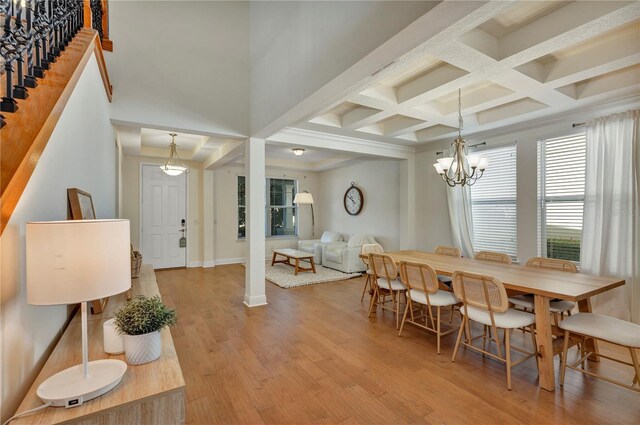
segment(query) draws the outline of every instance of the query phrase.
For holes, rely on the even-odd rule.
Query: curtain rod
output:
[[[579,122],[581,123],[573,123],[572,126],[573,128],[583,126],[587,123],[583,122]]]

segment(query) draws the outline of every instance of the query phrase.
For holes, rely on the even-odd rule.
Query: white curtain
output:
[[[639,321],[640,277],[639,272],[640,253],[638,240],[640,235],[640,216],[638,194],[640,180],[640,128],[639,124],[640,110],[635,110],[600,118],[587,122],[586,147],[586,182],[583,223],[583,237],[581,251],[581,270],[586,273],[600,275],[617,276],[626,280],[626,285],[596,296],[592,301],[594,312],[629,320]]]
[[[454,187],[448,187],[447,194],[448,207],[450,220],[452,239],[453,244],[461,250],[464,257],[470,258],[474,258],[473,236],[472,210],[470,188],[467,186],[461,186],[457,185]]]

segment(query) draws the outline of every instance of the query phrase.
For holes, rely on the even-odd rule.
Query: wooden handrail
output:
[[[109,102],[111,102],[112,91],[98,34],[95,30],[84,28],[69,44],[65,51],[52,66],[46,79],[41,81],[37,89],[31,91],[28,101],[20,101],[19,111],[5,115],[6,126],[0,130],[0,148],[2,152],[0,159],[0,193],[0,236],[4,230],[50,138],[71,95],[91,56],[95,54]]]

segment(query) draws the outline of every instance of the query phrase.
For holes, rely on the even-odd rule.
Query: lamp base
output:
[[[37,390],[38,397],[46,403],[52,402],[52,406],[76,407],[113,389],[120,383],[128,367],[123,361],[110,359],[88,362],[88,376],[84,378],[82,364],[71,367],[52,376],[40,385]]]

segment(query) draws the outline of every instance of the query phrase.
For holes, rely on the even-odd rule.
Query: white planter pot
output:
[[[139,365],[151,362],[159,358],[161,353],[161,338],[160,331],[158,331],[140,335],[124,335],[124,343],[125,359],[128,364],[133,365]]]

